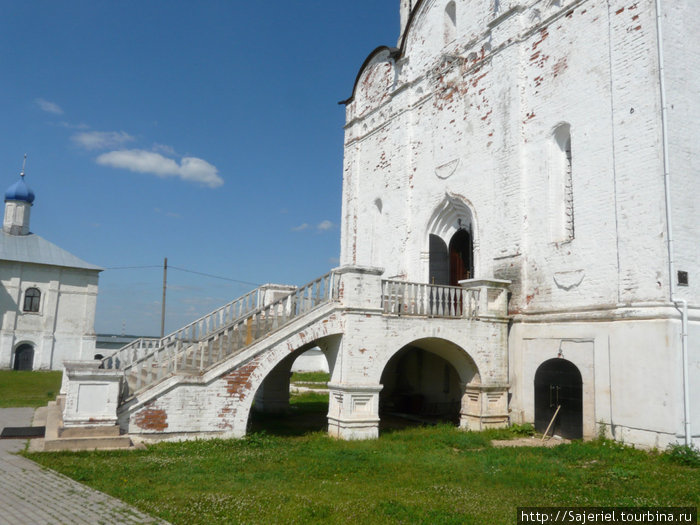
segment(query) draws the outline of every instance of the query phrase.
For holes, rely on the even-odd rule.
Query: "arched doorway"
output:
[[[15,351],[14,370],[30,371],[33,369],[34,353],[34,347],[30,344],[23,344],[19,345]]]
[[[449,284],[452,286],[459,286],[459,281],[472,278],[473,276],[473,248],[471,234],[466,229],[460,229],[453,235],[449,245],[449,256],[450,280]]]
[[[549,432],[549,436],[554,434],[571,439],[579,439],[583,437],[583,400],[582,377],[580,372],[574,364],[564,358],[554,358],[542,363],[536,372],[534,384],[535,394],[535,427],[538,432],[544,433],[559,407],[559,412]]]
[[[429,237],[429,284],[446,285],[449,283],[449,255],[447,245],[439,236],[431,234]]]
[[[461,228],[450,238],[449,248],[439,236],[431,234],[429,238],[429,284],[458,286],[461,280],[472,278],[474,274],[473,259],[473,242],[471,233],[465,229]]]

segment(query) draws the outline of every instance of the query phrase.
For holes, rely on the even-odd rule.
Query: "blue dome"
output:
[[[27,202],[31,204],[34,201],[35,197],[34,193],[26,184],[23,177],[16,182],[7,189],[5,193],[5,200],[12,200],[23,201]]]

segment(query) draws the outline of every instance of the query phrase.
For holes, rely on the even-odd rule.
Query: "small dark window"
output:
[[[688,272],[686,271],[679,271],[677,272],[678,278],[678,285],[684,286],[688,286],[689,285],[688,276]]]
[[[40,300],[41,295],[40,291],[36,288],[28,288],[25,293],[23,311],[28,312],[39,312]]]

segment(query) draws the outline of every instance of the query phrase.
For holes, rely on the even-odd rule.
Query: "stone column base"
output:
[[[509,422],[508,409],[508,395],[509,385],[466,385],[460,415],[460,427],[468,430],[479,431],[490,428],[506,428]]]
[[[375,439],[379,436],[379,417],[378,413],[379,401],[379,394],[383,385],[357,385],[328,383],[329,395],[328,432],[330,436],[346,440]]]

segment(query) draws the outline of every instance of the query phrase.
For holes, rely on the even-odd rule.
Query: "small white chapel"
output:
[[[0,369],[28,370],[45,369],[62,369],[63,360],[93,359],[95,347],[94,322],[98,289],[98,278],[101,268],[84,261],[30,231],[30,213],[36,196],[26,183],[23,168],[19,179],[5,191],[5,210],[2,231],[0,235]]]

